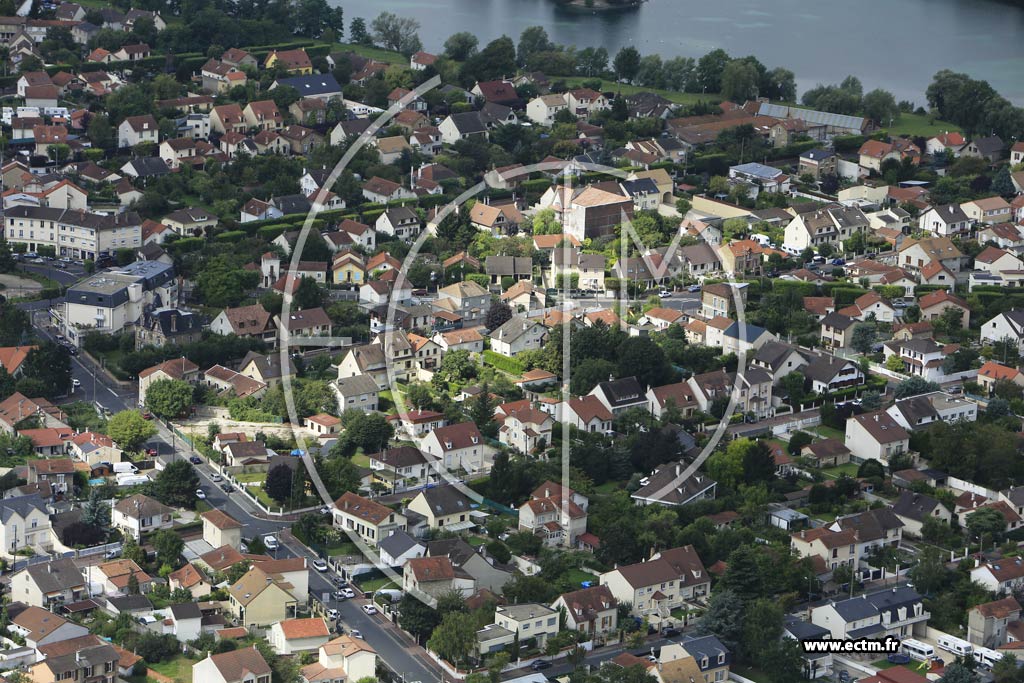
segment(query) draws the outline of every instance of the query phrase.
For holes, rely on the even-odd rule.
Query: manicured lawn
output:
[[[353,455],[351,459],[354,464],[360,467],[370,467],[370,459],[367,455],[358,452]]]
[[[594,488],[595,491],[602,494],[609,494],[613,493],[618,490],[619,490],[620,486],[618,482],[611,481],[595,487]]]
[[[489,540],[485,538],[480,536],[469,536],[466,540],[469,545],[475,547],[479,547],[485,545]]]
[[[568,580],[577,585],[581,584],[588,581],[593,582],[597,582],[597,577],[580,569],[572,569],[567,572],[566,577]]]
[[[386,577],[383,577],[375,579],[362,583],[358,583],[361,590],[365,593],[370,593],[383,588],[400,588],[392,580]]]
[[[260,472],[253,472],[251,473],[240,473],[234,476],[237,480],[244,483],[263,482],[266,478],[266,473]]]
[[[830,438],[842,441],[845,439],[844,433],[840,430],[822,425],[820,425],[809,431],[813,432],[822,438]]]
[[[855,477],[860,467],[854,463],[846,463],[846,464],[831,468],[823,469],[822,473],[829,477],[838,478],[844,474],[848,476]]]
[[[601,91],[610,91],[617,92],[623,95],[628,95],[640,92],[654,92],[673,102],[681,104],[694,104],[700,101],[715,103],[722,101],[721,95],[716,93],[687,93],[649,88],[603,80],[601,86]],[[570,77],[556,80],[563,80],[571,87],[577,87],[584,81],[595,79],[584,77]]]
[[[767,674],[759,669],[755,668],[734,665],[730,668],[742,677],[758,682],[756,683],[768,683],[771,679]]]
[[[922,662],[912,660],[912,661],[904,666],[908,669],[922,675],[927,670],[927,666]],[[877,669],[887,669],[898,665],[891,663],[886,659],[881,659],[881,660],[871,663],[871,666]]]
[[[900,135],[930,137],[948,131],[958,131],[959,127],[951,123],[935,120],[926,115],[908,114],[901,114],[893,126],[887,129],[890,135]]]
[[[336,48],[340,51],[351,51],[361,56],[392,64],[397,64],[408,66],[409,60],[399,53],[386,50],[379,48],[347,43],[339,43],[331,47]]]
[[[343,543],[337,546],[332,546],[327,548],[327,552],[329,556],[354,555],[359,555],[361,554],[357,546],[352,543]]]
[[[168,677],[177,682],[191,683],[192,679],[192,665],[196,662],[183,656],[176,656],[174,659],[156,664],[147,665],[152,669]]]

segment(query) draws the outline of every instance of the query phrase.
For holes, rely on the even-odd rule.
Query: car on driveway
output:
[[[361,607],[362,611],[368,615],[372,615],[377,614],[378,610],[374,605],[370,604],[366,604]]]
[[[207,496],[206,496],[205,492],[201,489],[197,489],[195,493],[196,498],[200,499],[201,500],[205,500]]]
[[[326,562],[322,559],[318,559],[313,561],[312,565],[314,569],[315,569],[319,572],[324,572],[328,571],[328,566]]]

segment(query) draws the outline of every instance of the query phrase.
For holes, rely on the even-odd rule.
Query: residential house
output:
[[[892,457],[906,454],[909,450],[909,435],[888,412],[880,410],[850,417],[846,422],[845,445],[850,451],[853,459],[858,462],[874,459],[887,466]]]
[[[496,329],[487,334],[491,341],[491,349],[497,353],[510,357],[514,357],[522,352],[541,348],[547,333],[547,328],[542,324],[534,320],[528,319],[517,314]]]
[[[673,624],[672,611],[710,594],[710,578],[694,548],[688,545],[654,553],[647,561],[618,567],[600,576],[600,585],[607,586],[618,602],[631,604],[631,615],[647,620],[656,626],[663,623]]]
[[[155,118],[150,114],[139,116],[131,116],[124,119],[118,127],[118,146],[122,148],[134,146],[144,142],[158,143],[159,128]]]
[[[961,204],[960,207],[969,219],[977,224],[992,225],[1012,221],[1011,205],[999,195],[985,198],[972,200]]]
[[[355,638],[349,635],[342,635],[320,647],[317,661],[299,669],[302,683],[345,683],[376,675],[376,651],[362,639]]]
[[[173,516],[174,510],[164,505],[158,501],[142,494],[136,494],[126,498],[122,499],[111,508],[111,526],[125,533],[130,535],[138,541],[143,533],[170,528],[173,524]]]
[[[435,599],[446,593],[457,592],[467,597],[475,592],[475,580],[464,570],[455,566],[446,555],[436,557],[417,557],[408,559],[403,569],[403,591],[408,594],[429,596]]]
[[[278,655],[298,655],[318,650],[330,640],[330,631],[324,617],[303,618],[289,619],[271,625],[267,635],[267,641]]]
[[[358,535],[362,541],[373,547],[396,530],[404,531],[406,527],[406,517],[382,504],[368,499],[351,492],[347,492],[335,502],[332,511],[334,527],[347,533]]]
[[[585,432],[598,433],[607,433],[611,431],[614,417],[611,409],[606,406],[598,396],[592,394],[582,397],[569,399],[563,408],[561,421],[569,424]]]
[[[1017,344],[1019,350],[1024,353],[1024,311],[1014,309],[1001,313],[983,324],[980,331],[981,342],[990,344],[1007,340]]]
[[[432,482],[436,477],[431,471],[428,460],[420,450],[414,446],[398,446],[370,455],[370,468],[373,473],[374,480],[383,484],[394,493],[417,488]],[[444,415],[422,411],[432,416],[429,422],[417,423],[416,427],[423,425],[433,425],[416,432],[408,432],[420,437],[433,430],[445,425]],[[410,418],[416,414],[412,413],[405,416]]]
[[[717,482],[709,477],[690,468],[684,461],[662,464],[640,480],[640,488],[630,496],[638,506],[659,505],[670,507],[680,507],[704,500],[712,500],[716,497]]]
[[[599,383],[589,395],[597,398],[603,406],[615,416],[632,408],[646,408],[647,402],[645,391],[635,377],[627,377]]]
[[[599,585],[561,594],[551,606],[554,610],[565,613],[565,628],[579,633],[588,639],[597,636],[606,636],[616,631],[617,625],[618,602],[607,585]]]
[[[15,558],[20,551],[30,550],[40,554],[48,553],[52,545],[50,520],[46,505],[40,496],[36,494],[0,500],[0,544],[0,555],[6,558]],[[25,597],[11,594],[19,599]]]
[[[828,629],[833,639],[846,640],[866,637],[879,638],[889,637],[902,638],[925,635],[929,613],[924,608],[921,596],[910,586],[900,586],[812,608],[811,619],[813,624]]]
[[[974,606],[968,610],[967,640],[975,645],[995,649],[1007,642],[1008,628],[1011,624],[1020,620],[1021,612],[1021,606],[1014,597],[1006,597],[997,600]]]
[[[291,588],[286,582],[277,580],[273,574],[258,567],[254,566],[234,584],[228,589],[229,599],[227,610],[240,625],[247,627],[267,627],[272,624],[294,616],[298,601]]]
[[[1011,595],[1024,585],[1024,562],[1019,558],[1010,557],[999,560],[987,561],[981,563],[970,571],[971,580],[980,584],[997,595]]]
[[[11,598],[27,604],[46,609],[76,602],[86,597],[86,583],[81,571],[70,557],[31,565],[14,573],[11,577]]]
[[[187,590],[195,600],[208,596],[213,590],[210,580],[202,569],[191,563],[186,564],[168,575],[168,585],[172,592],[178,589]]]
[[[475,505],[469,498],[453,485],[447,484],[421,490],[408,505],[408,510],[426,518],[427,527],[431,529],[447,529],[453,531],[465,530],[475,526],[471,513]]]
[[[892,511],[904,525],[904,533],[910,533],[920,537],[924,522],[928,519],[933,519],[949,523],[952,517],[952,512],[936,499],[925,494],[904,490],[892,506]]]
[[[206,683],[270,683],[272,670],[256,647],[254,646],[216,654],[208,653],[206,658],[192,665],[192,679]]]
[[[424,452],[438,460],[448,472],[464,471],[468,473],[481,473],[489,470],[493,462],[493,448],[486,444],[476,425],[471,421],[442,427],[426,435],[420,446]]]
[[[218,548],[227,545],[237,549],[241,547],[242,540],[243,524],[221,510],[214,509],[203,512],[200,516],[202,518],[203,538],[211,547]]]
[[[958,311],[960,319],[960,328],[965,329],[969,328],[970,314],[970,308],[966,301],[957,296],[951,294],[946,290],[938,290],[924,295],[918,301],[922,321],[935,321],[941,319],[947,310]]]
[[[547,480],[534,491],[526,502],[519,507],[518,528],[523,531],[528,531],[540,537],[546,546],[576,547],[580,536],[586,533],[589,501],[586,496]]]

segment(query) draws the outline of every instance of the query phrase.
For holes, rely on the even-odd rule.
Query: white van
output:
[[[916,660],[927,662],[935,658],[935,652],[933,646],[913,639],[903,639],[900,645],[900,649],[903,653]]]
[[[767,247],[771,245],[771,241],[769,236],[762,234],[755,233],[750,235],[750,239],[756,242],[763,247]]]
[[[970,642],[948,635],[943,635],[936,638],[936,643],[939,648],[947,651],[959,656],[971,656],[974,650],[973,646]]]
[[[1000,661],[1003,657],[1005,653],[980,646],[974,649],[973,656],[976,664],[986,669],[991,669],[996,662]]]
[[[137,474],[139,471],[137,467],[131,462],[120,462],[114,464],[113,471],[118,474],[128,473],[133,474]]]

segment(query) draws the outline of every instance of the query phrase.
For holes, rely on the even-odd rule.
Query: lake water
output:
[[[698,57],[719,46],[735,57],[753,54],[768,67],[783,66],[795,71],[801,92],[819,82],[837,83],[849,73],[860,77],[866,91],[879,86],[923,106],[924,91],[936,71],[947,67],[987,80],[1003,95],[1018,104],[1024,103],[1024,11],[989,0],[705,0],[650,0],[638,9],[615,13],[589,13],[559,9],[549,0],[330,0],[344,7],[347,21],[359,15],[369,21],[384,9],[417,19],[421,25],[420,35],[426,50],[438,52],[447,36],[458,31],[470,31],[479,37],[482,45],[504,34],[516,39],[527,26],[542,25],[555,43],[606,47],[612,56],[623,46],[633,44],[644,54]]]

